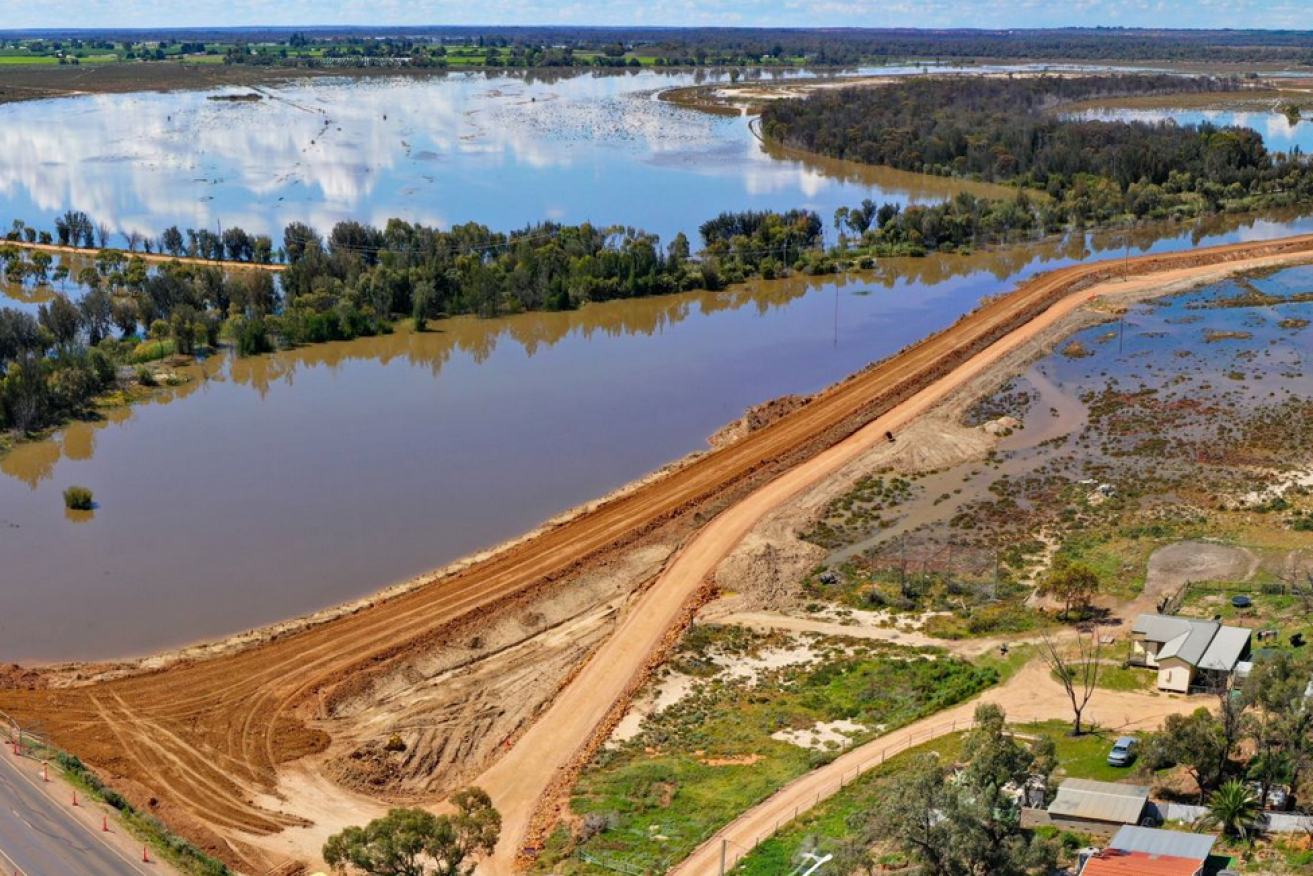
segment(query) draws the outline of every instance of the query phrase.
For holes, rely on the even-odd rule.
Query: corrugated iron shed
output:
[[[1062,783],[1048,810],[1050,816],[1130,825],[1138,823],[1148,800],[1150,789],[1147,787],[1074,778],[1069,778]]]
[[[1191,833],[1134,826],[1127,826],[1120,828],[1108,847],[1124,851],[1143,852],[1147,854],[1191,858],[1202,861],[1209,856],[1217,838],[1209,834]]]

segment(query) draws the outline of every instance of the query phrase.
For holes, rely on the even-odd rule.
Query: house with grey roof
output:
[[[1109,836],[1120,827],[1139,824],[1152,815],[1149,804],[1150,787],[1067,777],[1061,784],[1047,811],[1048,823],[1059,827],[1098,835]]]
[[[1186,693],[1195,688],[1206,688],[1226,679],[1250,653],[1251,631],[1245,628],[1228,626],[1212,621],[1153,614],[1140,614],[1133,624],[1129,664],[1156,669],[1158,673],[1158,689]]]

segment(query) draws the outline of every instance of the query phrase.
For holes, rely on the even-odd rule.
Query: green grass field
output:
[[[920,652],[881,644],[829,639],[812,640],[809,645],[818,662],[760,670],[754,680],[724,670],[726,659],[750,659],[789,645],[789,637],[759,635],[741,629],[703,626],[692,631],[671,661],[672,668],[694,679],[692,691],[677,703],[646,720],[639,735],[599,754],[581,776],[570,803],[574,813],[606,828],[590,836],[556,835],[539,861],[538,868],[573,874],[599,871],[574,855],[581,852],[650,871],[662,870],[686,856],[704,838],[793,779],[834,758],[845,749],[835,742],[813,749],[771,736],[780,731],[803,731],[831,721],[852,721],[862,727],[850,735],[854,746],[962,701],[996,682],[1011,660],[978,667],[938,652]]]
[[[1040,723],[1018,725],[1016,729],[1019,733],[1045,736],[1053,740],[1056,748],[1059,773],[1064,776],[1114,782],[1137,778],[1136,766],[1126,767],[1114,767],[1107,764],[1106,759],[1113,743],[1121,734],[1111,731],[1100,730],[1074,738],[1067,735],[1071,728],[1071,724],[1063,721],[1049,721]]]
[[[6,54],[0,55],[0,66],[57,65],[59,59],[53,56],[34,55],[26,54]]]

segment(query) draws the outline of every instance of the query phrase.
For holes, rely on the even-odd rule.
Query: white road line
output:
[[[7,855],[1,847],[0,850],[0,856],[7,864],[6,870],[13,873],[16,876],[21,876],[21,871],[14,860]]]
[[[153,876],[152,871],[142,869],[139,863],[131,858],[116,846],[105,839],[96,831],[74,816],[66,815],[67,819],[80,827],[86,832],[97,839],[103,846],[127,864],[131,869],[146,876]],[[42,786],[20,769],[14,766],[14,770],[40,794],[45,795]],[[54,801],[49,801],[54,805]]]

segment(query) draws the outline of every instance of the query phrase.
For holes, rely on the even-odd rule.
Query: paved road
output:
[[[7,746],[0,750],[0,872],[7,876],[17,873],[27,876],[159,876],[163,868],[157,864],[144,864],[134,861],[48,796],[40,786],[35,764],[31,760],[15,758]]]

